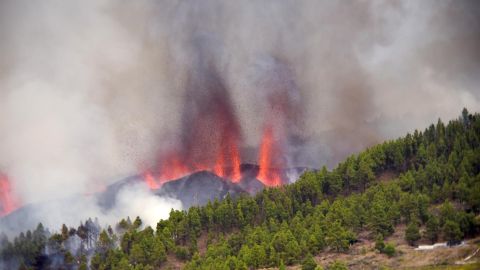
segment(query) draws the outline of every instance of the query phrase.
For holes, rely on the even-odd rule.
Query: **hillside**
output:
[[[233,200],[228,195],[221,201],[216,200],[201,207],[191,207],[185,211],[172,211],[168,220],[159,221],[156,228],[143,227],[140,219],[120,221],[116,226],[103,229],[94,221],[88,221],[77,228],[63,227],[60,232],[51,234],[40,224],[35,231],[23,233],[10,242],[3,237],[0,256],[8,270],[17,267],[37,269],[53,268],[78,269],[103,269],[255,269],[264,268],[315,269],[316,265],[328,269],[375,269],[383,266],[395,268],[451,264],[474,253],[477,248],[480,229],[480,114],[469,114],[465,108],[460,118],[445,124],[440,120],[423,131],[417,131],[404,137],[377,145],[349,157],[332,170],[325,168],[304,173],[297,182],[276,188],[267,188],[253,196],[245,195]],[[451,246],[426,253],[414,252],[414,246],[446,241]],[[463,263],[470,263],[479,260],[478,254]],[[462,246],[458,246],[464,239],[468,241]]]

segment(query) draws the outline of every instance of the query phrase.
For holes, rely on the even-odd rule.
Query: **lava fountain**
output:
[[[18,208],[18,204],[16,199],[12,191],[11,185],[9,180],[7,176],[0,173],[0,201],[1,205],[0,216],[4,216],[8,214]]]
[[[156,161],[151,169],[144,176],[145,182],[152,188],[157,188],[167,181],[174,180],[199,170],[208,170],[223,178],[228,179],[232,182],[238,182],[241,178],[240,166],[241,162],[240,148],[242,140],[241,130],[227,86],[213,60],[215,54],[203,40],[194,40],[195,56],[192,60],[192,69],[185,82],[185,92],[181,118],[181,124],[177,136],[169,141],[174,142],[169,148],[161,150]]]
[[[264,185],[269,186],[278,186],[282,184],[282,179],[281,174],[279,170],[282,166],[278,161],[281,156],[281,151],[277,141],[275,139],[274,133],[274,129],[268,124],[264,130],[260,147],[259,154],[259,165],[260,169],[257,177]]]
[[[143,173],[145,181],[150,188],[156,189],[168,181],[177,179],[200,170],[208,170],[223,178],[237,184],[243,177],[240,169],[242,154],[240,150],[242,146],[242,132],[228,86],[217,66],[217,51],[212,50],[214,46],[206,39],[193,39],[192,45],[193,51],[191,61],[191,68],[182,87],[185,87],[180,127],[176,135],[169,140],[171,144],[165,149],[160,148],[158,158],[147,172]],[[291,130],[299,130],[297,125],[300,105],[298,101],[299,94],[295,82],[294,74],[286,62],[270,57],[264,66],[269,67],[263,75],[264,80],[258,84],[265,89],[259,89],[260,98],[265,101],[262,105],[265,113],[263,133],[259,148],[258,159],[259,171],[257,179],[267,186],[277,186],[282,184],[284,179],[283,172],[287,163],[285,157]]]

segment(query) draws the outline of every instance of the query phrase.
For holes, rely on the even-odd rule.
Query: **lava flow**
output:
[[[2,174],[0,174],[0,201],[1,205],[0,216],[4,216],[15,210],[18,206],[15,198],[12,192],[11,186],[8,177]]]

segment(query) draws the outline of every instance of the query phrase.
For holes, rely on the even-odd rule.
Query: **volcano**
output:
[[[227,181],[223,178],[209,171],[200,171],[181,178],[164,184],[162,187],[154,192],[160,196],[169,196],[178,199],[182,202],[183,207],[187,208],[194,205],[205,205],[209,200],[212,201],[215,199],[223,199],[227,194],[231,194],[234,197],[247,193],[243,188],[233,182]]]
[[[218,64],[217,54],[208,41],[200,37],[192,40],[192,65],[181,86],[185,88],[180,106],[178,128],[167,135],[154,141],[151,147],[152,155],[147,159],[138,161],[136,174],[112,184],[101,192],[91,191],[100,206],[107,211],[116,205],[117,194],[126,186],[140,182],[146,184],[155,195],[162,196],[167,195],[182,202],[183,207],[206,204],[209,200],[222,199],[228,194],[234,197],[244,194],[254,194],[266,187],[274,187],[293,182],[306,168],[289,168],[290,164],[296,164],[290,155],[291,146],[303,140],[296,132],[303,129],[300,121],[302,113],[298,90],[296,86],[294,73],[286,62],[277,59],[267,62],[272,68],[258,84],[260,97],[263,101],[261,110],[263,119],[259,119],[257,130],[260,139],[257,146],[247,142],[237,110],[228,80],[221,71],[224,67]],[[15,199],[8,180],[0,176],[0,202],[2,206],[0,215],[6,215],[16,209],[18,204]],[[241,164],[246,161],[250,162],[256,158],[256,164]],[[247,150],[252,148],[252,154]]]
[[[181,201],[184,208],[196,205],[204,205],[209,201],[216,199],[222,200],[228,193],[234,198],[244,194],[249,194],[253,195],[268,186],[263,183],[257,178],[261,170],[261,166],[254,164],[240,164],[239,169],[240,176],[239,180],[233,180],[217,175],[214,171],[204,170],[197,171],[176,179],[166,179],[160,184],[157,183],[152,187],[151,183],[156,176],[152,174],[145,178],[145,175],[134,175],[119,181],[107,187],[105,191],[97,194],[98,203],[106,210],[114,206],[116,195],[123,187],[140,182],[147,184],[156,195],[172,197]],[[282,184],[290,183],[309,168],[304,167],[286,168],[285,169],[275,168],[269,168],[265,170],[266,174],[277,175],[281,185]],[[230,171],[230,168],[224,168],[223,171]]]
[[[240,176],[239,180],[233,180],[217,175],[214,171],[206,170],[197,171],[176,179],[166,179],[164,183],[159,184],[155,188],[151,188],[144,174],[136,174],[122,179],[108,186],[100,192],[89,194],[79,194],[56,201],[39,202],[34,204],[27,204],[17,208],[11,208],[9,212],[5,212],[4,216],[0,217],[0,226],[6,230],[16,232],[29,229],[37,225],[38,221],[37,218],[32,218],[32,213],[37,213],[39,217],[54,206],[59,203],[66,205],[74,205],[79,209],[83,208],[82,202],[93,200],[92,203],[98,205],[103,212],[108,213],[116,207],[121,192],[135,185],[143,184],[149,186],[153,194],[160,197],[169,197],[179,200],[182,204],[182,208],[186,209],[192,206],[202,206],[215,199],[222,200],[229,194],[234,199],[244,194],[254,194],[269,186],[264,184],[257,178],[261,170],[260,166],[255,164],[241,164],[239,167]],[[269,168],[266,172],[267,174],[278,175],[283,184],[290,183],[308,168],[298,167],[297,168],[281,169]],[[61,216],[72,214],[68,212],[57,213]],[[228,172],[231,168],[221,169]],[[152,174],[152,178],[159,176]]]

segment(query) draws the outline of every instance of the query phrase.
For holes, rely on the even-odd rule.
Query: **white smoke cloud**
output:
[[[182,209],[182,205],[180,201],[167,197],[160,197],[152,193],[144,183],[138,182],[139,183],[126,185],[119,190],[112,208],[108,209],[99,207],[97,200],[93,195],[86,196],[80,195],[71,196],[60,199],[54,199],[34,204],[28,205],[19,212],[9,216],[7,221],[2,222],[1,231],[9,235],[14,235],[26,230],[35,228],[40,221],[45,227],[55,231],[60,230],[62,223],[70,227],[77,227],[80,223],[85,221],[90,218],[98,218],[100,225],[104,227],[117,224],[122,219],[128,217],[132,220],[139,216],[142,220],[144,226],[150,226],[154,229],[159,220],[168,218],[171,209]]]
[[[171,209],[182,209],[182,204],[178,200],[166,197],[160,197],[153,195],[147,186],[141,183],[123,189],[118,193],[117,202],[112,214],[115,218],[117,220],[122,217],[128,216],[133,217],[138,216],[142,217],[144,224],[151,226],[155,229],[157,222],[161,219],[168,218]]]
[[[113,1],[89,1],[73,3],[53,0],[44,3],[25,1],[5,1],[0,4],[1,36],[0,70],[4,71],[0,77],[0,171],[8,175],[14,191],[23,205],[38,204],[42,206],[32,212],[28,219],[21,222],[23,229],[29,228],[26,223],[35,224],[40,221],[55,228],[64,223],[75,226],[88,217],[98,217],[104,222],[114,223],[127,215],[134,216],[139,215],[152,225],[165,216],[171,208],[182,209],[178,201],[157,197],[140,188],[133,188],[120,194],[117,207],[106,214],[86,194],[101,190],[107,185],[127,175],[137,172],[144,161],[148,161],[155,153],[155,141],[159,139],[158,132],[164,124],[153,111],[164,114],[172,108],[163,104],[162,88],[165,84],[154,84],[157,80],[142,81],[143,72],[137,64],[149,62],[141,53],[142,41],[135,39],[116,20],[111,12]]]

